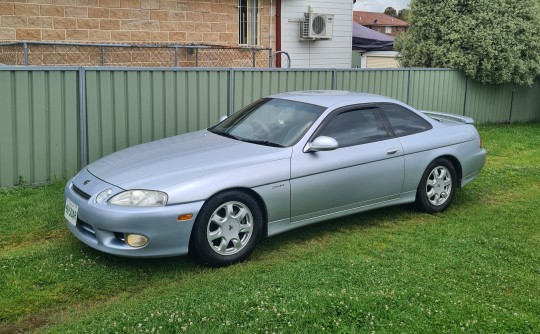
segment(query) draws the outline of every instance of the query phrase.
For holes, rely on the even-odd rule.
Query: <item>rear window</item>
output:
[[[432,128],[431,124],[422,118],[411,111],[405,108],[398,105],[392,104],[381,104],[380,107],[384,114],[387,118],[393,130],[395,135],[399,137],[417,133],[422,132],[428,130]]]

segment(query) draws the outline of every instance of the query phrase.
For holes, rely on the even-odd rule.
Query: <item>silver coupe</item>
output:
[[[93,162],[68,181],[65,190],[65,216],[67,226],[76,237],[89,246],[104,252],[128,257],[161,257],[193,253],[205,263],[214,266],[223,266],[247,259],[261,239],[309,224],[386,206],[415,202],[421,210],[431,213],[441,212],[450,205],[458,188],[466,185],[478,176],[485,162],[486,154],[471,118],[433,112],[421,112],[396,100],[377,95],[340,91],[305,91],[278,94],[258,100],[210,128],[139,145],[119,151]]]

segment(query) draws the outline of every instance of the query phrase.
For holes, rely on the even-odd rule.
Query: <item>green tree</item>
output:
[[[388,7],[384,10],[384,14],[394,17],[397,17],[397,11],[392,7]]]
[[[405,8],[398,11],[397,19],[398,18],[404,21],[408,21],[408,19],[409,9]]]
[[[411,0],[408,20],[409,28],[407,33],[397,37],[395,47],[401,54],[403,66],[410,67],[442,67],[460,69],[469,76],[483,83],[503,84],[507,83],[519,85],[532,84],[540,75],[540,36],[537,32],[540,26],[540,1],[534,0]]]

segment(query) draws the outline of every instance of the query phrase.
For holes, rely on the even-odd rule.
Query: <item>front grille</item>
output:
[[[79,196],[80,196],[87,200],[91,197],[90,194],[87,193],[83,191],[74,184],[73,183],[72,188]]]

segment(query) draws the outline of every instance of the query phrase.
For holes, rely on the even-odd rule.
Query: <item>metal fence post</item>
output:
[[[175,46],[174,59],[174,66],[177,67],[178,67],[178,48],[179,47]]]
[[[197,48],[195,48],[196,60],[196,64],[195,64],[196,66],[194,67],[198,67],[199,60],[198,56],[200,55],[198,53],[199,49]]]
[[[336,90],[337,88],[337,71],[334,69],[332,72],[332,90]]]
[[[101,46],[101,65],[104,66],[105,60],[105,47],[103,46]]]
[[[269,51],[269,63],[268,68],[272,68],[273,66],[272,48],[271,48],[267,51]]]
[[[252,67],[255,68],[256,66],[256,59],[255,50],[252,49]]]
[[[466,116],[466,108],[467,100],[468,84],[468,77],[466,76],[465,88],[464,97],[463,114],[463,116]]]
[[[84,67],[79,67],[79,111],[80,147],[80,164],[79,169],[87,165],[88,163],[88,158],[87,135],[87,128],[86,105],[86,98],[85,75],[85,71]]]
[[[235,73],[234,69],[230,69],[229,72],[229,82],[228,93],[229,103],[227,113],[228,117],[229,116],[233,113],[234,113],[234,96],[235,86],[234,88],[235,82]]]
[[[510,107],[509,116],[509,123],[512,124],[512,120],[513,108],[514,101],[515,87],[512,87],[512,91]]]
[[[24,56],[24,65],[27,66],[28,66],[29,62],[28,61],[28,43],[24,42],[23,44]]]
[[[407,99],[406,103],[410,105],[411,105],[411,100],[412,88],[411,90],[412,82],[412,68],[409,68],[408,72],[408,76],[407,93]]]

